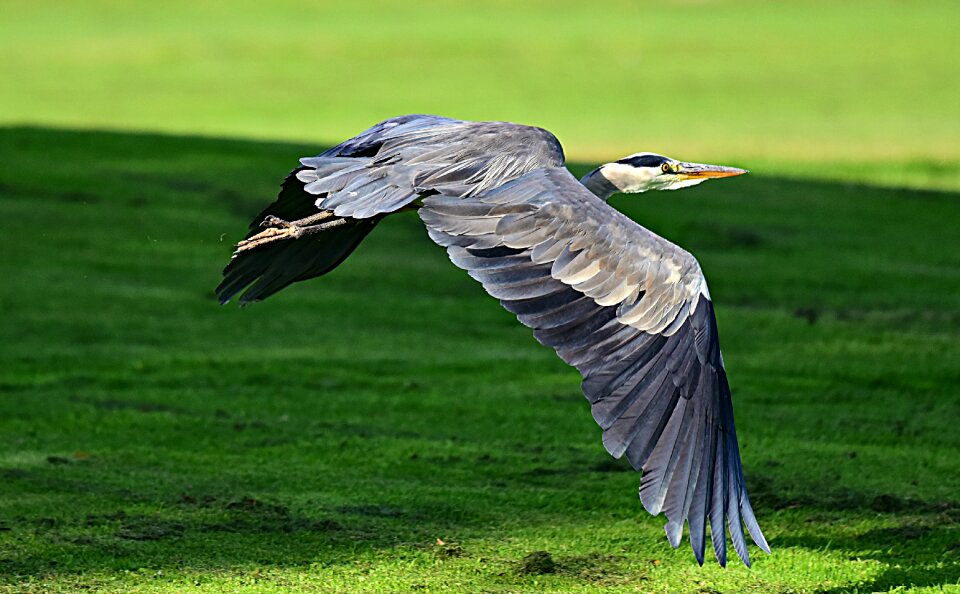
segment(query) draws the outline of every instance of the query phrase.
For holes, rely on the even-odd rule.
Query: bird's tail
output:
[[[302,183],[295,178],[299,169],[292,172],[283,183],[278,199],[256,217],[246,238],[238,244],[231,260],[223,272],[224,278],[215,290],[219,301],[225,303],[241,292],[240,303],[246,304],[262,300],[295,282],[310,279],[330,272],[346,259],[385,215],[364,218],[338,217],[329,211],[318,211],[315,205],[316,197],[304,193]]]

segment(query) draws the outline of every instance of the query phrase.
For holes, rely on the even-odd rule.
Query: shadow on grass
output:
[[[844,551],[852,561],[868,559],[881,562],[884,566],[880,573],[867,582],[856,585],[859,590],[869,592],[887,591],[903,587],[922,587],[955,585],[960,582],[960,524],[956,507],[952,507],[953,513],[911,514],[896,527],[873,529],[851,538],[797,537],[786,536],[778,539],[778,546],[797,547],[818,551]],[[817,590],[818,594],[837,594],[850,591],[850,585]]]
[[[503,469],[503,475],[491,481],[479,480],[478,494],[467,501],[455,496],[445,502],[442,494],[392,496],[380,499],[368,488],[347,503],[306,505],[300,499],[295,510],[279,502],[289,499],[281,495],[262,500],[244,494],[245,485],[217,481],[218,487],[157,494],[157,485],[133,482],[117,488],[115,475],[103,483],[87,478],[67,480],[51,472],[32,472],[13,468],[0,471],[7,490],[27,494],[25,514],[2,519],[0,530],[29,545],[4,552],[0,558],[0,568],[6,578],[33,576],[38,578],[102,571],[177,568],[189,570],[226,569],[251,565],[296,566],[349,564],[362,554],[384,549],[404,549],[446,556],[449,548],[436,542],[439,537],[488,538],[490,527],[509,517],[525,517],[524,525],[543,526],[577,520],[577,511],[568,516],[531,507],[522,493],[507,510],[501,507],[510,497],[487,497],[483,492],[505,492],[535,482],[538,490],[567,491],[572,478],[568,472],[544,473],[538,468],[520,472]],[[454,458],[425,460],[440,474],[446,469],[488,463],[483,458],[470,461]],[[70,502],[66,507],[53,509],[41,502],[31,511],[28,494]],[[573,478],[578,482],[612,472],[607,464],[599,464],[593,469]],[[311,490],[309,498],[320,502],[338,498],[335,485],[327,492]],[[48,463],[83,471],[84,462],[52,459]]]
[[[903,498],[887,493],[868,493],[832,490],[811,485],[808,491],[791,498],[780,497],[773,481],[763,476],[748,480],[751,487],[751,498],[758,513],[790,510],[802,514],[807,524],[831,524],[835,522],[853,522],[855,518],[895,526],[867,529],[854,536],[842,536],[832,533],[828,536],[792,536],[789,530],[774,541],[777,548],[798,547],[814,551],[844,552],[853,560],[869,559],[881,562],[886,566],[880,574],[868,582],[856,585],[862,591],[883,591],[905,586],[941,586],[960,582],[960,501],[933,502]],[[850,585],[818,590],[820,594],[850,592]]]
[[[277,390],[332,391],[333,384],[298,383],[292,377],[310,373],[310,361],[274,354],[277,370],[249,363],[240,353],[212,363],[205,353],[240,349],[254,327],[220,321],[178,354],[182,335],[213,307],[210,293],[233,240],[243,234],[247,220],[262,208],[297,157],[321,152],[322,147],[141,134],[0,128],[0,194],[5,218],[49,231],[40,244],[27,232],[0,245],[29,264],[32,274],[16,276],[0,295],[15,313],[3,327],[3,401],[24,406],[2,410],[5,465],[0,480],[13,512],[0,519],[0,571],[5,579],[145,568],[219,569],[252,564],[297,565],[350,563],[356,556],[386,549],[433,550],[437,538],[450,534],[483,539],[505,522],[533,528],[594,523],[597,508],[614,517],[639,516],[644,512],[628,494],[639,480],[624,464],[596,455],[535,445],[505,453],[504,441],[524,442],[523,434],[490,422],[484,429],[498,439],[456,442],[451,428],[435,439],[405,424],[410,418],[379,420],[384,402],[430,391],[381,383],[377,375],[399,375],[421,363],[415,349],[386,349],[378,368],[361,377],[362,361],[330,380],[347,398],[352,389],[376,392],[354,415],[304,408],[318,420],[305,431],[249,419],[226,418],[235,396],[257,383],[265,400]],[[894,331],[949,333],[960,321],[938,267],[952,264],[951,251],[921,233],[934,222],[947,226],[958,195],[756,177],[734,186],[712,185],[680,202],[670,196],[648,196],[642,203],[616,203],[664,234],[714,260],[713,292],[742,307],[787,311],[785,328],[805,337],[829,319]],[[904,496],[893,478],[888,489],[858,492],[824,489],[821,476],[785,468],[760,476],[747,468],[752,498],[764,526],[802,516],[812,525],[865,521],[874,524],[852,537],[790,536],[791,526],[781,525],[773,547],[850,552],[850,557],[880,560],[887,565],[865,590],[958,582],[958,504]],[[295,478],[324,466],[299,467],[282,459],[321,439],[337,450],[368,442],[390,449],[383,456],[393,465],[420,473],[404,483],[412,492],[392,493],[393,483],[378,480],[370,451],[338,463],[336,481],[323,485]],[[828,369],[875,398],[920,400],[936,388],[948,399],[955,371],[932,366],[921,386],[899,376],[850,376],[846,365]],[[345,299],[373,315],[387,309],[411,328],[423,324],[409,298],[421,287],[414,257],[386,261],[410,267],[396,295],[347,293]],[[314,301],[289,301],[260,326],[280,335],[319,315]],[[110,452],[113,466],[77,455],[18,460],[18,449],[63,453],[66,443],[89,442],[91,448]],[[900,426],[903,440],[926,438],[942,448],[941,428],[902,421],[892,409],[877,427]],[[109,276],[124,296],[82,298],[70,283]],[[132,236],[165,239],[146,263],[122,258],[144,243],[123,243]],[[473,383],[486,368],[471,350],[451,373]],[[433,395],[445,422],[474,405],[465,399]],[[263,461],[238,474],[226,460],[241,449]],[[137,460],[139,440],[163,450],[174,461]],[[323,348],[359,338],[316,335],[299,344]],[[867,249],[844,244],[864,221],[870,223]],[[150,376],[141,369],[152,357],[169,364],[170,377]],[[870,210],[893,196],[911,209]],[[659,521],[644,525],[666,552]],[[129,426],[97,426],[107,416],[129,421]],[[156,288],[194,282],[183,295]],[[497,361],[502,374],[515,353],[508,349]],[[740,423],[748,407],[738,408],[738,426],[760,428],[762,422]],[[452,476],[450,486],[433,482],[430,472]],[[183,402],[186,377],[197,401]],[[850,264],[837,275],[831,266],[846,258]],[[786,425],[777,432],[803,443]],[[769,349],[786,340],[772,331]],[[785,409],[780,418],[792,420],[798,409]],[[73,271],[55,296],[49,290]],[[928,202],[936,208],[929,214],[916,206]],[[896,214],[901,227],[882,225]],[[202,415],[205,406],[218,407],[216,415]],[[545,405],[566,405],[566,394]],[[563,444],[562,428],[548,435]],[[37,324],[52,318],[43,335]],[[445,296],[463,306],[456,291]],[[599,502],[579,501],[592,492]],[[210,245],[222,232],[233,236]],[[590,165],[572,164],[576,174]]]

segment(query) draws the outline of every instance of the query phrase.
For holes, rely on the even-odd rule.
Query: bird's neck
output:
[[[603,200],[607,200],[613,195],[621,191],[614,183],[603,174],[603,166],[588,173],[580,181],[588,190]]]

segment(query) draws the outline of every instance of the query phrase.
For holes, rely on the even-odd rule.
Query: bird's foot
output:
[[[257,234],[247,239],[240,241],[235,248],[237,253],[258,247],[264,244],[284,239],[296,238],[302,236],[303,228],[297,225],[276,219],[283,226],[272,226]]]
[[[306,234],[319,232],[325,229],[341,225],[347,223],[346,219],[338,219],[324,224],[313,224],[335,216],[333,212],[325,211],[295,221],[289,222],[272,215],[265,217],[261,224],[266,230],[239,242],[236,246],[235,254],[252,249],[268,243],[286,239],[296,239]]]

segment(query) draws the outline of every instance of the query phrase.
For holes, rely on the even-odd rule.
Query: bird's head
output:
[[[746,170],[730,167],[678,161],[658,154],[644,152],[635,154],[611,163],[606,163],[585,176],[581,182],[596,195],[606,198],[616,193],[637,193],[653,190],[673,190],[698,184],[708,179],[734,176],[744,174]]]

